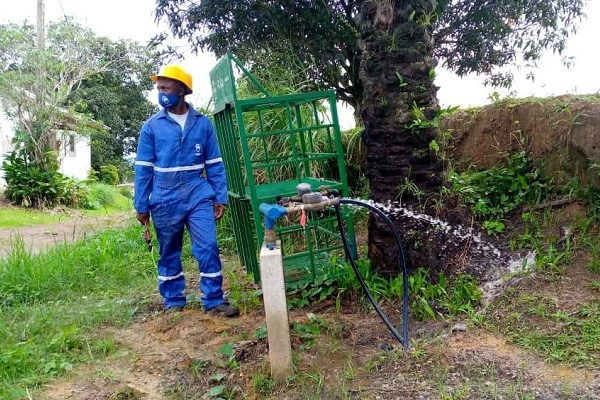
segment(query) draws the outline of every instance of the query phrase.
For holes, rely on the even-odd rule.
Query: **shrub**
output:
[[[98,182],[99,180],[99,172],[95,170],[93,168],[89,170],[88,174],[87,181],[92,182]]]
[[[454,191],[460,196],[463,202],[471,207],[476,216],[484,219],[499,220],[522,205],[530,203],[538,203],[546,197],[550,187],[550,183],[544,179],[528,154],[524,151],[520,151],[511,155],[507,166],[497,166],[487,170],[479,171],[467,171],[459,174],[451,172],[449,179],[453,186]]]
[[[97,183],[90,185],[90,193],[89,197],[92,204],[96,204],[102,207],[106,207],[115,205],[115,190],[112,186],[105,184]]]
[[[100,181],[107,184],[112,185],[117,185],[119,182],[119,175],[117,167],[110,165],[100,166]]]
[[[120,194],[126,198],[131,199],[133,198],[133,194],[132,190],[128,187],[120,187],[118,190],[119,194]]]
[[[26,207],[51,207],[59,205],[78,207],[84,202],[87,196],[86,189],[78,182],[61,174],[56,170],[43,170],[28,161],[13,151],[3,163],[2,167],[5,172],[5,178],[7,185],[5,195],[8,200],[18,205]]]
[[[133,165],[132,165],[127,162],[124,161],[116,165],[118,171],[119,177],[120,182],[133,182],[134,178],[134,170]]]

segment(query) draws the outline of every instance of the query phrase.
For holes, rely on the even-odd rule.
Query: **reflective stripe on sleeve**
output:
[[[207,160],[205,162],[206,165],[209,165],[217,163],[222,162],[222,157],[217,157],[219,158],[215,158]]]
[[[155,164],[151,162],[145,161],[135,161],[135,165],[151,167],[154,167]]]

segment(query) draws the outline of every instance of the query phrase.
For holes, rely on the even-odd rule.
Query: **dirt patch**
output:
[[[131,212],[97,217],[74,216],[64,221],[54,223],[28,227],[4,229],[0,229],[0,258],[5,257],[9,252],[16,240],[23,240],[25,249],[29,250],[32,254],[36,254],[51,247],[61,244],[82,240],[100,230],[124,226],[134,222],[135,217]]]
[[[368,391],[376,398],[387,399],[485,399],[489,398],[550,399],[597,399],[598,379],[597,371],[575,369],[565,365],[550,365],[500,338],[480,329],[443,335],[436,344],[422,350],[422,354],[415,353],[400,359],[390,365],[386,364],[375,374]]]
[[[440,128],[441,132],[452,131],[452,140],[446,149],[453,159],[464,168],[474,164],[480,168],[488,168],[500,162],[505,162],[507,154],[523,149],[528,150],[537,161],[543,161],[546,175],[564,183],[574,176],[578,176],[584,185],[592,184],[599,188],[598,172],[589,168],[592,164],[600,164],[600,142],[597,134],[597,127],[600,123],[600,95],[582,96],[569,96],[565,95],[546,99],[531,98],[521,99],[508,99],[481,108],[459,111],[444,119]]]
[[[597,399],[599,391],[598,371],[580,369],[558,364],[551,364],[487,331],[447,322],[442,323],[412,324],[411,329],[414,339],[411,351],[404,351],[373,312],[351,304],[346,304],[351,313],[336,313],[332,306],[291,311],[290,323],[307,323],[307,313],[317,311],[317,316],[327,322],[322,334],[309,341],[293,333],[293,345],[296,355],[296,374],[302,381],[272,388],[261,394],[257,392],[256,376],[269,376],[268,350],[265,339],[256,339],[253,334],[264,322],[264,314],[259,309],[232,320],[212,316],[193,308],[177,314],[147,311],[136,324],[125,330],[107,330],[104,335],[116,337],[120,351],[106,360],[81,368],[70,378],[53,382],[39,398],[47,400],[178,399],[194,399],[211,398],[207,393],[220,384],[227,387],[229,398],[238,399],[405,399],[473,399],[496,398],[565,399]],[[219,354],[219,349],[227,342],[233,343],[235,351],[231,358]]]
[[[537,384],[554,384],[567,381],[573,383],[578,386],[591,384],[597,377],[599,372],[582,369],[573,368],[565,365],[557,364],[548,364],[532,356],[518,347],[507,342],[504,338],[495,336],[485,331],[477,330],[470,332],[466,332],[461,335],[451,337],[449,341],[449,345],[440,350],[446,353],[451,357],[456,357],[462,353],[488,353],[492,358],[503,359],[508,364],[512,364],[517,367],[527,366],[528,372],[533,378],[538,380]]]

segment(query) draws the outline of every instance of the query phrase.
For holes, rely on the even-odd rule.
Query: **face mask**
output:
[[[176,106],[179,102],[180,95],[176,94],[167,94],[160,92],[158,94],[158,101],[161,106],[166,108],[170,108]]]

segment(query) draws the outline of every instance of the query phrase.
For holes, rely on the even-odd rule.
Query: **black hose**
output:
[[[409,349],[408,314],[408,274],[405,254],[400,235],[397,229],[389,217],[376,207],[362,201],[344,198],[340,198],[339,204],[350,204],[366,208],[378,215],[389,226],[393,233],[399,250],[398,262],[402,270],[403,285],[402,306],[402,336],[397,330],[387,317],[381,308],[380,308],[369,290],[351,253],[344,228],[339,205],[335,207],[341,238],[343,243],[346,255],[354,271],[365,294],[379,316],[396,339],[403,345],[405,349]]]

